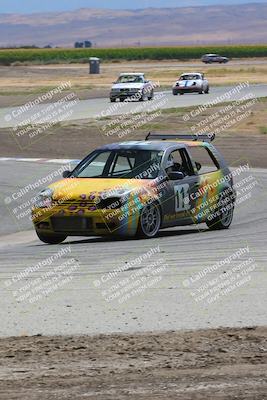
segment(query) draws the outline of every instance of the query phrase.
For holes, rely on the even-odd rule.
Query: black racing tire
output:
[[[124,98],[119,98],[119,101],[122,102],[124,101]]]
[[[180,95],[184,95],[184,93],[183,92],[179,92]]]
[[[36,232],[36,233],[39,239],[43,242],[47,244],[58,244],[63,242],[67,237],[66,235],[56,234],[44,234],[37,231]]]
[[[143,92],[142,93],[139,99],[137,100],[140,102],[146,101],[145,100],[145,96]]]
[[[116,99],[110,98],[110,102],[112,103],[116,102]]]
[[[211,215],[207,218],[206,223],[209,229],[212,230],[217,230],[228,229],[230,226],[232,222],[233,218],[234,207],[234,203],[231,195],[222,192],[219,198],[219,204],[214,212],[213,211],[214,216]]]
[[[206,90],[203,92],[206,94],[210,93],[209,92],[209,85]]]
[[[203,86],[198,92],[198,94],[203,94]]]
[[[154,96],[154,91],[152,90],[150,94],[150,96],[148,96],[148,100],[150,101],[153,100]]]
[[[160,207],[158,203],[154,202],[145,205],[142,209],[140,213],[139,222],[137,231],[136,236],[139,238],[145,238],[147,239],[155,237],[158,233],[161,226],[161,220],[162,220]]]
[[[172,91],[172,92],[174,96],[177,96],[178,94],[179,93],[175,90]]]

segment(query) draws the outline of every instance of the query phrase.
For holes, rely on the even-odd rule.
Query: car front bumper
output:
[[[201,87],[194,85],[196,86],[185,86],[187,87],[183,86],[184,87],[180,86],[177,86],[173,87],[173,92],[180,93],[188,93],[199,92],[201,89]]]
[[[142,96],[142,92],[136,91],[124,90],[126,91],[122,90],[119,92],[110,92],[110,99],[117,99],[124,98],[124,99],[132,97],[135,98],[140,97]]]
[[[60,234],[68,236],[102,236],[106,235],[133,236],[135,235],[138,227],[139,216],[139,212],[129,213],[123,212],[119,209],[108,210],[104,209],[86,210],[80,210],[72,211],[59,207],[52,210],[41,208],[34,209],[32,213],[32,220],[36,231],[45,234]]]

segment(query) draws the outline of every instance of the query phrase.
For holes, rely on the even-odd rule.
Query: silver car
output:
[[[226,57],[224,57],[217,54],[204,54],[201,59],[203,63],[209,64],[210,63],[226,63],[230,60]]]
[[[205,93],[209,93],[209,83],[202,73],[185,73],[180,76],[180,77],[174,84],[172,88],[173,95],[178,95],[178,94],[182,95],[185,93],[193,93],[195,92],[200,94]]]
[[[154,87],[152,82],[146,79],[144,73],[121,73],[118,78],[118,79],[113,85],[110,92],[110,101],[114,102],[118,99],[123,102],[126,99],[142,101],[147,100],[152,100],[154,95]]]

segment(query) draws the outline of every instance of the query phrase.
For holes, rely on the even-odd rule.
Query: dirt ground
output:
[[[0,339],[0,400],[49,400],[76,399],[119,400],[130,399],[153,400],[158,399],[165,400],[233,400],[266,400],[267,386],[267,327],[262,327],[240,329],[225,329],[178,332],[134,334],[128,335],[123,334],[103,335],[92,337],[47,337],[37,336]]]
[[[234,60],[224,65],[206,65],[197,60],[181,61],[177,60],[149,61],[136,61],[106,62],[101,65],[101,75],[89,75],[89,67],[85,64],[23,65],[0,66],[0,107],[5,107],[25,104],[28,101],[34,100],[39,94],[44,93],[56,87],[62,82],[71,82],[71,91],[75,91],[80,99],[85,99],[99,97],[107,97],[113,81],[117,79],[120,72],[145,72],[148,78],[156,82],[159,82],[162,89],[170,89],[172,85],[181,73],[197,71],[205,73],[211,85],[232,85],[241,82],[249,81],[251,84],[260,83],[267,83],[267,58],[259,59]],[[55,95],[53,100],[57,100]]]

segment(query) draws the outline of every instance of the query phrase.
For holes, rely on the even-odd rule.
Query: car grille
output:
[[[51,217],[51,223],[54,231],[59,232],[80,232],[87,231],[91,230],[93,226],[91,218],[87,218],[78,216],[72,216],[68,217]]]
[[[59,201],[61,200],[55,201],[53,202],[53,206],[59,206],[66,207],[73,206],[77,206],[81,208],[86,207],[92,207],[96,204],[94,200],[84,200],[80,199],[82,200],[69,200]]]

